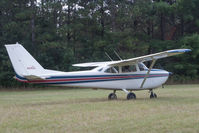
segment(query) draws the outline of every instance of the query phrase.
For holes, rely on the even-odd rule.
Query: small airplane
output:
[[[122,60],[115,61],[95,62],[83,63],[77,64],[73,64],[73,66],[82,67],[94,67],[93,69],[84,71],[65,72],[53,70],[45,69],[35,60],[21,44],[15,43],[17,44],[11,44],[5,45],[6,48],[13,67],[16,74],[15,79],[22,82],[29,83],[46,84],[56,86],[84,87],[94,88],[98,89],[98,88],[102,89],[113,90],[113,93],[108,94],[108,99],[112,100],[117,98],[116,91],[120,90],[124,91],[127,95],[128,100],[132,99],[136,99],[136,95],[131,91],[138,90],[149,90],[150,94],[150,98],[157,98],[157,95],[152,90],[159,87],[166,82],[170,74],[169,72],[164,70],[158,69],[152,69],[154,65],[157,60],[163,58],[180,54],[191,51],[190,49],[175,49],[139,57]],[[153,61],[148,69],[143,62],[147,61]]]

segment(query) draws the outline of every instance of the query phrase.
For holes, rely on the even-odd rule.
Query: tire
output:
[[[127,100],[136,99],[136,95],[133,93],[128,93],[127,98]]]
[[[151,99],[156,98],[157,98],[157,97],[156,93],[151,93],[150,96]]]
[[[155,92],[154,94],[154,98],[157,98],[157,96]]]
[[[117,95],[114,93],[110,93],[108,97],[109,100],[113,100],[117,99]]]

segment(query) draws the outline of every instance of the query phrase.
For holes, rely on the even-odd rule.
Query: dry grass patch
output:
[[[139,91],[135,92],[137,96],[137,100],[127,101],[126,98],[126,94],[122,92],[117,92],[118,97],[119,99],[115,101],[108,101],[107,96],[111,91],[99,90],[96,91],[88,89],[55,90],[21,91],[4,91],[0,92],[0,132],[8,133],[12,132],[29,133],[49,133],[53,132],[64,133],[108,133],[147,133],[188,133],[199,133],[199,85],[173,85],[167,87],[155,90],[158,95],[158,99],[149,99],[149,95],[147,91]]]

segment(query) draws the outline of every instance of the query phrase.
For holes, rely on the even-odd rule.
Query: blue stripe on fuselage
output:
[[[19,79],[23,80],[27,80],[27,79],[21,76],[19,76],[16,72],[16,77]]]
[[[60,79],[65,78],[63,79],[74,78],[93,78],[97,77],[95,78],[100,77],[111,77],[116,76],[114,77],[123,76],[142,76],[147,74],[115,74],[111,75],[85,75],[71,76],[52,76],[48,78],[45,79]],[[163,71],[160,69],[153,69],[150,71]],[[149,74],[152,75],[160,75],[163,73],[158,73],[156,74]],[[148,71],[147,69],[146,71]]]

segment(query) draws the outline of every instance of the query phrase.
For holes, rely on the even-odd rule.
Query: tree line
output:
[[[199,73],[199,63],[198,59],[199,55],[199,0],[1,0],[0,4],[0,86],[22,85],[12,79],[14,72],[5,49],[4,45],[18,42],[24,46],[36,59],[44,68],[67,71],[78,70],[80,69],[72,67],[71,64],[84,62],[109,60],[104,52],[106,52],[115,60],[119,60],[114,53],[114,49],[123,59],[130,58],[171,49],[186,48],[192,49],[191,53],[165,59],[159,60],[155,67],[165,69],[176,74],[171,78],[172,82],[186,82],[197,81]]]

